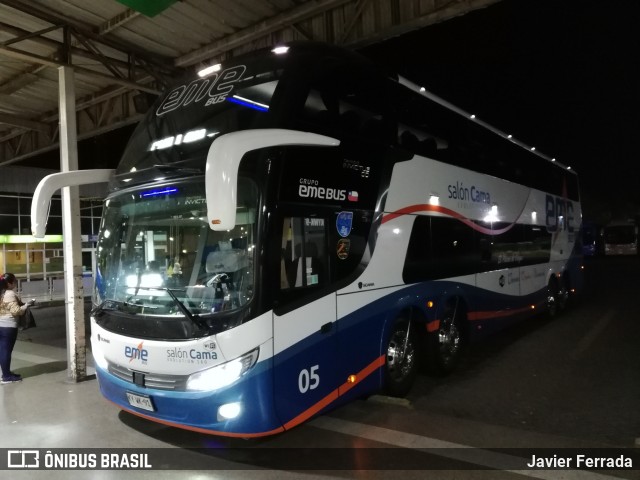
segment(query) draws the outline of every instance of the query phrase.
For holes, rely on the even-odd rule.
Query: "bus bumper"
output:
[[[271,435],[285,431],[276,416],[273,403],[272,381],[269,368],[258,363],[253,370],[235,384],[223,389],[207,392],[171,391],[145,388],[121,379],[96,365],[96,373],[102,395],[121,409],[138,416],[155,422],[178,428],[216,435],[247,438]]]

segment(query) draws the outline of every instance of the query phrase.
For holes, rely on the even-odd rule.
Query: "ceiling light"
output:
[[[203,77],[207,76],[213,73],[217,72],[221,70],[221,64],[217,64],[210,66],[198,71],[198,76]]]

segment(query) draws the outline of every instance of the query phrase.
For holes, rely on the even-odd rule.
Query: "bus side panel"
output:
[[[345,395],[350,390],[348,398],[378,391],[382,385],[382,371],[379,367],[383,365],[389,329],[393,321],[404,308],[410,307],[411,299],[405,293],[407,287],[401,287],[357,292],[338,296],[338,339],[340,379],[346,382],[350,375],[356,375],[356,384],[343,386],[340,394]]]
[[[286,429],[291,428],[320,412],[337,398],[338,383],[337,379],[336,318],[336,295],[333,293],[285,314],[273,314],[274,334],[274,391],[277,413]]]

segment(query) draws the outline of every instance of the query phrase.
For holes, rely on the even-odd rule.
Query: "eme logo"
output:
[[[130,363],[136,360],[140,360],[144,363],[147,363],[148,358],[149,351],[143,348],[143,342],[139,342],[141,343],[136,347],[129,346],[125,346],[125,357],[128,358]]]
[[[566,230],[572,234],[575,230],[575,225],[574,208],[573,203],[569,200],[551,195],[547,194],[545,200],[546,224],[547,231],[550,233],[560,232]]]

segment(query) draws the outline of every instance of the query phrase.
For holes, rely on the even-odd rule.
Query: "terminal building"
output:
[[[30,167],[14,166],[3,167],[0,182],[0,271],[14,273],[18,280],[18,291],[26,298],[34,298],[38,301],[58,300],[64,298],[63,238],[61,198],[59,194],[52,199],[47,226],[47,233],[43,240],[32,237],[30,216],[32,196],[38,182],[45,176],[55,172],[51,170]],[[90,297],[93,284],[93,273],[95,269],[95,246],[102,210],[102,203],[105,193],[98,184],[81,187],[80,220],[82,239],[82,264],[84,295]]]

